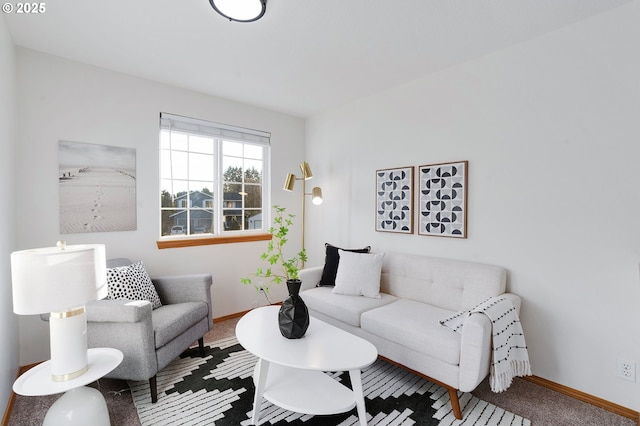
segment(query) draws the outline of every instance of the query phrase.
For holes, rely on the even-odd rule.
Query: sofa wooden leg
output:
[[[199,346],[200,354],[201,357],[205,357],[204,340],[204,339],[202,336],[198,341]]]
[[[157,382],[155,374],[154,376],[149,379],[149,382],[151,394],[151,401],[152,403],[156,403],[158,398],[157,395]]]
[[[448,391],[450,399],[453,412],[456,419],[461,420],[462,420],[462,412],[461,412],[457,389],[452,388],[448,388]]]

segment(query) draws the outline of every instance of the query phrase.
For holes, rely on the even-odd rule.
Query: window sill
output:
[[[157,241],[158,249],[174,248],[189,247],[207,245],[224,244],[259,241],[265,241],[273,239],[271,233],[261,233],[259,234],[249,234],[229,236],[196,237],[186,238],[175,238]]]

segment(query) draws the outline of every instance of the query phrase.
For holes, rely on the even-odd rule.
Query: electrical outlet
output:
[[[634,382],[636,381],[636,363],[630,360],[618,358],[617,363],[616,375],[621,378]]]

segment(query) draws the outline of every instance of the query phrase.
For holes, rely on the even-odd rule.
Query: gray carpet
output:
[[[533,426],[638,426],[635,421],[563,395],[521,379],[516,379],[508,391],[499,394],[491,393],[487,379],[472,393],[478,398],[531,420]],[[125,381],[108,379],[103,379],[97,384],[105,397],[113,426],[139,426],[140,424],[129,388]],[[25,397],[17,395],[7,426],[40,426],[48,409],[59,396],[37,397]],[[237,320],[229,320],[215,324],[214,330],[205,337],[207,343],[233,336]]]

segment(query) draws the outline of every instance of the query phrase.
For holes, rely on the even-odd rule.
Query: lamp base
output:
[[[82,386],[68,391],[53,404],[48,411],[43,422],[43,426],[84,426],[88,425],[95,426],[110,426],[109,414],[105,400],[102,394],[96,389],[84,386]]]
[[[87,335],[86,312],[84,306],[61,312],[51,312],[50,319],[50,332],[51,364],[52,380],[59,382],[71,380],[80,376],[86,372],[88,367],[87,348]]]

